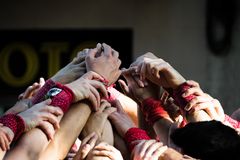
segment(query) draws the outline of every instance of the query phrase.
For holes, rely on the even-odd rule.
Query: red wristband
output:
[[[56,85],[56,83],[50,79],[48,79],[43,86],[43,88],[42,86],[34,97],[33,96],[32,104],[36,104],[41,102],[43,101],[45,97],[44,97],[50,89]]]
[[[52,104],[52,106],[56,106],[62,109],[63,112],[66,113],[69,107],[73,100],[73,95],[74,95],[71,89],[66,86],[63,85],[59,83],[56,83],[56,86],[54,87],[62,89],[62,91],[52,98],[51,106]]]
[[[190,95],[186,97],[182,97],[182,94],[187,90],[192,87],[189,85],[185,82],[186,83],[181,84],[178,88],[174,90],[170,89],[166,89],[170,95],[175,101],[178,106],[179,106],[183,111],[188,102],[190,102],[193,98],[197,97],[194,95]]]
[[[164,118],[170,118],[168,114],[164,109],[160,100],[156,100],[153,98],[149,98],[145,99],[142,103],[141,109],[143,113],[145,120],[151,125],[152,125],[158,120]]]
[[[148,136],[147,132],[139,128],[130,128],[125,134],[124,138],[130,151],[132,151],[136,144],[134,144],[131,142],[138,140],[148,140],[152,139]]]
[[[23,119],[18,115],[14,114],[8,114],[4,115],[4,116],[0,118],[0,123],[1,123],[5,126],[9,128],[13,131],[14,135],[14,137],[13,141],[17,140],[22,134],[24,132],[25,128],[25,123]]]
[[[231,118],[231,117],[225,114],[225,117],[224,122],[226,122],[230,123],[233,127],[233,128],[237,129],[240,128],[240,122]]]

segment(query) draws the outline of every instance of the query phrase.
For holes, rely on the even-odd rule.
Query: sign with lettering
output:
[[[0,100],[0,104],[3,105],[9,103],[5,101],[7,96],[14,97],[15,102],[17,95],[24,91],[26,87],[30,85],[34,82],[37,82],[40,77],[47,79],[72,60],[77,53],[77,52],[86,48],[94,48],[98,42],[102,43],[103,42],[107,43],[120,53],[120,58],[122,61],[122,66],[126,67],[131,63],[132,55],[132,30],[130,29],[79,29],[42,30],[34,29],[32,30],[0,30]]]

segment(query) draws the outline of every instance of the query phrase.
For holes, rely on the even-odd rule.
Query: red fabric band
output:
[[[184,109],[188,102],[190,102],[193,98],[197,97],[194,95],[190,95],[184,98],[183,96],[182,98],[182,94],[187,90],[192,87],[186,83],[182,83],[184,84],[181,84],[178,88],[174,90],[170,89],[166,89],[170,95],[175,101],[178,106],[183,110],[184,110]]]
[[[58,94],[52,98],[52,100],[51,105],[54,106],[60,107],[64,113],[66,113],[69,107],[73,100],[73,95],[74,95],[72,91],[72,90],[65,86],[59,83],[56,83],[56,86],[54,87],[59,88],[63,90]]]
[[[56,85],[56,83],[50,79],[48,79],[45,83],[39,90],[35,96],[33,97],[32,104],[36,104],[41,102],[43,101],[45,97],[44,97],[50,89]]]
[[[230,123],[233,127],[233,128],[237,129],[240,128],[240,122],[231,118],[230,116],[226,115],[225,116],[224,122],[226,122]]]
[[[164,118],[170,118],[168,114],[164,109],[162,106],[162,104],[160,100],[156,100],[153,98],[149,98],[145,99],[142,103],[141,109],[143,113],[145,120],[151,125],[152,125],[158,120]]]
[[[8,114],[4,115],[4,116],[0,118],[0,123],[1,123],[5,126],[9,128],[13,131],[14,135],[14,137],[13,141],[17,140],[22,134],[25,130],[25,123],[23,119],[18,115],[14,114]]]
[[[150,138],[147,133],[147,132],[141,129],[137,128],[130,128],[125,134],[124,138],[126,143],[127,143],[129,150],[132,151],[136,144],[131,143],[137,140],[150,140]]]

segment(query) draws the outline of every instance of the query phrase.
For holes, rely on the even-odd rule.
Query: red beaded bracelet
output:
[[[4,116],[0,118],[0,123],[1,123],[5,126],[9,128],[13,131],[14,135],[14,137],[13,141],[16,141],[22,134],[25,130],[25,123],[23,119],[18,115],[14,114],[8,114],[4,115]]]

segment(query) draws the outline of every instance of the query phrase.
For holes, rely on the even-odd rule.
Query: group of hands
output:
[[[203,109],[212,119],[223,121],[224,117],[224,113],[220,103],[209,95],[203,92],[198,83],[194,81],[186,81],[184,77],[180,74],[168,63],[151,53],[147,53],[139,57],[132,63],[128,69],[120,69],[121,61],[119,58],[119,53],[106,44],[102,44],[98,43],[95,49],[85,49],[79,52],[75,58],[67,65],[56,73],[51,79],[56,82],[62,83],[71,89],[74,94],[73,103],[86,99],[91,103],[91,107],[97,116],[104,116],[106,120],[108,118],[116,129],[119,135],[123,137],[129,128],[136,127],[131,119],[123,109],[120,102],[116,101],[108,102],[101,99],[109,97],[106,87],[111,85],[118,81],[125,94],[134,100],[140,105],[144,99],[151,97],[164,100],[164,105],[167,109],[172,111],[169,113],[173,120],[179,116],[179,111],[171,98],[165,93],[160,95],[161,88],[168,88],[175,89],[180,85],[185,82],[192,86],[181,96],[186,97],[194,93],[196,97],[189,102],[183,110],[192,113]],[[49,123],[56,129],[60,129],[58,117],[63,115],[62,109],[50,105],[52,100],[48,99],[32,106],[31,101],[38,91],[45,83],[44,79],[40,78],[39,82],[28,87],[23,93],[19,95],[19,101],[4,114],[14,113],[22,117],[25,123],[25,132],[37,127],[42,129],[49,139],[53,139],[55,133],[49,127]],[[150,141],[139,141],[134,150],[132,156],[134,160],[141,159],[145,157],[153,157],[163,153],[167,148],[160,142],[152,140]],[[86,155],[84,148],[90,148],[96,150],[96,155],[100,149],[106,150],[118,156],[113,156],[109,159],[116,159],[119,157],[120,152],[112,146],[104,143],[96,144],[95,140],[101,131],[98,133],[93,133],[86,137],[87,140],[83,140],[80,148]],[[1,132],[0,139],[2,151],[9,150],[9,145],[14,137],[8,136],[12,134],[10,129],[7,129],[2,126],[0,128]],[[118,80],[121,74],[125,80]],[[102,154],[106,152],[99,152]],[[109,158],[109,153],[105,153],[107,154]]]

